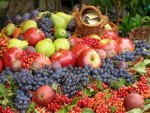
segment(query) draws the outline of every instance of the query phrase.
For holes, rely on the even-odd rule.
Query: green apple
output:
[[[60,28],[55,30],[54,35],[55,39],[62,38],[66,38],[67,36],[67,31],[64,29]]]
[[[56,51],[57,51],[61,49],[65,49],[69,50],[70,48],[70,44],[68,40],[64,38],[58,38],[60,39],[56,39],[54,42],[54,44]]]
[[[24,49],[25,48],[28,46],[28,42],[27,41],[23,41],[15,38],[13,38],[9,40],[8,48],[15,47]]]
[[[45,39],[40,41],[36,44],[35,48],[38,53],[43,53],[45,56],[50,57],[54,52],[55,54],[55,47],[51,40],[52,39]]]
[[[33,28],[38,28],[37,22],[33,20],[27,20],[25,21],[21,24],[21,28],[23,32],[23,33],[30,28],[35,27]]]

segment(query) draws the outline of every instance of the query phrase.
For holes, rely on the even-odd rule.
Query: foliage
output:
[[[130,13],[132,17],[133,15],[134,17],[137,13],[138,14],[142,16],[146,16],[147,15],[149,10],[150,10],[148,7],[149,7],[150,1],[148,0],[132,0],[128,1],[130,0],[125,0],[126,7],[126,11]]]
[[[91,3],[95,6],[100,6],[101,11],[104,12],[105,12],[105,10],[106,6],[110,8],[109,9],[113,7],[113,3],[114,4],[112,0],[93,0],[92,2],[94,3]]]
[[[150,22],[150,17],[146,16],[143,18],[141,18],[143,17],[138,14],[135,15],[135,17],[132,17],[131,14],[127,13],[127,15],[123,18],[122,22],[119,26],[119,28],[122,32],[123,30],[124,35],[127,36],[127,33],[132,29],[137,28],[141,26],[146,26],[150,25],[149,20]]]

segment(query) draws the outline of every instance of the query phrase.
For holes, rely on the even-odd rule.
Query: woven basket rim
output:
[[[84,6],[86,7],[82,8],[79,14],[79,18],[82,24],[89,27],[94,27],[98,26],[102,23],[103,19],[103,17],[101,13],[96,7],[92,6]],[[81,17],[82,17],[82,13],[86,10],[88,9],[91,9],[95,11],[96,13],[97,11],[97,13],[100,18],[101,19],[99,23],[95,25],[91,25],[87,24],[83,21]]]

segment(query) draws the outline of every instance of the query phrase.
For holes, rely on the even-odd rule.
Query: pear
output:
[[[72,16],[68,14],[61,12],[57,12],[56,14],[62,17],[66,20],[67,24],[68,25],[72,18]]]
[[[54,44],[53,44],[51,39],[45,39],[40,41],[36,44],[35,48],[38,53],[41,53],[48,57],[50,57],[54,52],[55,54],[55,48]]]
[[[66,20],[62,17],[56,14],[51,13],[51,18],[54,24],[54,28],[57,29],[59,28],[66,29],[68,24],[67,24]]]
[[[15,38],[11,38],[13,39],[10,39],[9,43],[8,48],[15,47],[24,49],[28,46],[28,42],[27,41],[23,41]]]
[[[23,32],[23,33],[27,31],[25,30],[29,30],[28,29],[33,27],[35,28],[38,28],[37,22],[33,20],[26,20],[28,21],[24,21],[21,25],[21,28]]]
[[[16,28],[15,24],[11,23],[9,24],[5,27],[5,34],[8,36],[12,36],[14,32],[14,31]]]
[[[41,17],[45,14],[51,13],[48,11],[43,11],[45,12],[40,12],[39,11],[38,16]]]

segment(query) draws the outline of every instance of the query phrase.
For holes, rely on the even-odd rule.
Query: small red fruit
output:
[[[130,110],[135,108],[139,108],[143,109],[144,105],[144,98],[139,94],[135,93],[131,93],[127,95],[124,100],[124,105],[127,110]]]
[[[35,97],[37,101],[40,105],[46,106],[52,102],[54,100],[55,96],[55,92],[50,86],[46,85],[40,87],[36,90],[35,95]]]
[[[89,45],[91,48],[98,49],[100,45],[99,41],[101,40],[98,39],[89,37],[85,37],[83,38],[82,38],[85,44]]]

